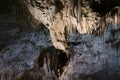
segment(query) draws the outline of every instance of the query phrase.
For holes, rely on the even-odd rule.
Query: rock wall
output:
[[[25,0],[20,0],[14,1],[8,0],[8,4],[5,0],[0,2],[0,59],[0,80],[119,80],[120,78],[120,35],[119,37],[120,29],[120,24],[119,26],[120,20],[119,21],[120,14],[120,10],[119,8],[120,4],[119,0],[114,1],[114,0],[83,0]]]
[[[97,30],[99,27],[99,34],[102,35],[104,34],[104,30],[105,26],[109,23],[115,24],[115,27],[120,21],[120,20],[116,18],[119,18],[119,13],[120,15],[119,8],[120,2],[118,1],[111,0],[110,3],[107,3],[107,1],[99,0],[100,1],[88,0],[75,0],[77,1],[71,0],[48,0],[50,1],[46,0],[42,1],[43,0],[25,0],[25,6],[26,4],[28,8],[31,13],[34,17],[45,25],[50,31],[51,36],[52,40],[53,43],[56,48],[64,50],[67,48],[67,44],[66,35],[71,32],[75,29],[77,29],[80,33],[81,34],[90,34],[94,31],[92,30]],[[97,7],[99,8],[96,8]]]

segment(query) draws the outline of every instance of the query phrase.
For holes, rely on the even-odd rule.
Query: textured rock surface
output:
[[[75,2],[73,0],[23,0],[18,2],[14,1],[8,0],[9,4],[4,1],[0,2],[0,60],[0,80],[120,80],[120,29],[119,20],[119,14],[120,16],[119,7],[119,0],[114,1],[112,0],[109,1],[116,5],[111,6],[110,2],[107,6],[106,3],[108,0],[105,1],[101,0],[81,0],[81,2],[78,0]],[[39,58],[43,53],[41,53],[45,48],[45,54],[43,59]],[[54,67],[53,63],[57,66],[57,70],[50,67]],[[40,61],[44,61],[42,66],[39,65]],[[57,49],[53,48],[53,49],[49,48],[54,45]],[[60,53],[65,53],[66,55],[60,55]],[[67,59],[66,54],[70,58],[70,60]],[[76,2],[82,3],[79,6]],[[56,61],[52,61],[55,56]],[[36,29],[31,28],[36,26]],[[63,52],[64,49],[67,53]],[[105,4],[99,4],[103,2]],[[106,6],[103,8],[100,6]],[[95,8],[97,5],[97,9]],[[65,50],[66,48],[67,46],[67,50]]]
[[[79,0],[77,0],[78,2],[76,3],[81,4],[83,5],[77,6],[79,5],[75,6],[76,2],[74,4],[74,0],[73,2],[69,0],[64,1],[62,0],[43,0],[45,1],[37,0],[36,1],[32,0],[30,1],[27,1],[26,4],[29,9],[31,13],[36,19],[40,21],[44,24],[49,28],[53,43],[55,46],[55,47],[60,49],[65,50],[67,46],[66,43],[66,37],[67,33],[71,31],[75,28],[77,28],[79,32],[83,34],[84,33],[91,33],[92,29],[94,29],[98,27],[98,25],[97,25],[100,19],[98,14],[97,16],[97,13],[93,12],[92,11],[90,7],[89,5],[88,7],[88,0],[87,2],[82,4],[82,2],[79,2]],[[80,13],[82,12],[82,17]],[[87,17],[87,18],[84,17],[88,16]],[[78,12],[77,10],[78,7]],[[85,20],[88,19],[90,20]],[[79,8],[80,7],[82,8]]]
[[[118,1],[114,2],[116,1],[111,0],[110,3],[107,4],[107,1],[99,0],[100,1],[90,0],[75,0],[77,1],[71,0],[43,0],[45,1],[39,0],[25,0],[27,6],[32,15],[38,20],[44,24],[49,28],[52,40],[55,47],[60,49],[64,50],[67,48],[67,44],[66,35],[74,29],[76,29],[82,34],[89,34],[93,32],[93,30],[96,30],[101,27],[99,35],[103,35],[104,29],[106,24],[111,23],[116,24],[120,22],[119,17],[120,14],[119,7],[115,9],[116,6],[119,5],[120,5],[120,2]],[[104,8],[101,7],[105,6],[104,7]],[[97,7],[99,8],[96,8]]]

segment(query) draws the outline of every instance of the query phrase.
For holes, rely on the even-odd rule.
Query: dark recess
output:
[[[61,11],[62,9],[63,11],[64,6],[61,1],[57,0],[55,0],[56,12],[57,13]]]
[[[47,65],[51,70],[52,71],[53,70],[55,72],[56,76],[60,76],[63,72],[64,70],[64,66],[66,66],[69,60],[66,53],[64,51],[57,49],[53,46],[48,47],[43,49],[42,50],[40,53],[40,54],[38,58],[38,62],[37,60],[38,64],[39,67],[43,67],[44,63],[45,65],[44,60],[45,60]]]
[[[97,12],[102,16],[106,15],[108,12],[112,11],[115,7],[120,6],[120,0],[100,0],[100,4],[98,1],[93,0],[91,6],[91,7],[93,10],[93,11]]]

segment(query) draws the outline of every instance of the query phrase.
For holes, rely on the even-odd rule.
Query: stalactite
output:
[[[119,20],[120,16],[120,8],[118,8],[118,22],[120,25],[120,18]]]
[[[78,22],[80,22],[81,16],[81,0],[78,0],[78,7],[77,18]]]
[[[100,36],[103,43],[103,46],[100,46],[104,48],[105,46],[105,31],[106,23],[105,16],[100,19],[100,24],[99,28],[97,32],[98,32],[98,36]],[[108,18],[108,15],[107,16]],[[108,20],[107,19],[107,21],[108,21]]]
[[[75,7],[74,0],[71,0],[71,5],[72,9],[71,10],[73,18],[74,16],[75,18],[74,9]]]
[[[117,17],[118,17],[116,12],[114,18],[114,22],[115,30],[117,27]]]
[[[110,19],[110,13],[107,13],[105,17],[106,17],[105,22],[109,24],[111,24]]]
[[[100,23],[100,27],[99,25],[100,29],[99,32],[99,36],[102,38],[104,25],[102,24],[105,23],[103,18],[102,16]]]
[[[81,3],[81,0],[71,0],[72,11],[70,12],[72,12],[72,16],[74,16],[77,20],[79,23],[81,16],[81,8],[80,10],[81,6],[80,7]]]
[[[69,24],[67,23],[68,21],[67,22],[68,10],[68,5],[66,1],[64,2],[65,4],[65,18],[64,18],[66,26]]]
[[[104,49],[105,45],[105,32],[106,22],[104,18],[103,17],[102,28],[102,33],[103,31],[102,35],[103,47]]]
[[[89,36],[90,32],[90,26],[87,20],[86,19],[86,24],[87,24],[86,28],[86,32]]]

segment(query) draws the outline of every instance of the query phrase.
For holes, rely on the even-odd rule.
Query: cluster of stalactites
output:
[[[81,34],[85,34],[85,33],[89,34],[92,33],[92,30],[95,29],[95,25],[97,26],[99,26],[95,24],[97,24],[97,20],[95,20],[96,16],[99,17],[93,12],[92,14],[92,8],[91,10],[89,0],[66,0],[62,1],[62,2],[64,6],[63,13],[63,17],[62,17],[66,27],[67,27],[67,30],[70,34],[73,30],[77,29]],[[99,19],[98,20],[99,22]]]
[[[81,9],[80,8],[81,4],[81,0],[71,0],[71,2],[72,10],[71,8],[72,16],[76,17],[78,22],[80,21],[81,15]]]
[[[80,23],[83,21],[82,17],[83,19],[82,14],[85,14],[81,11],[81,7],[83,7],[84,3],[83,5],[83,0],[65,0],[64,2],[66,3],[64,4],[66,9],[66,16],[69,17],[70,15],[75,18],[76,18],[76,22],[80,24],[80,28],[81,27],[83,26],[84,25]],[[106,15],[101,17],[99,16],[95,16],[98,17],[99,17],[101,18],[99,23],[99,27],[101,28],[100,32],[101,30],[100,35],[104,32],[103,31],[105,26],[110,23],[113,24],[114,24],[115,28],[117,27],[117,23],[118,25],[120,21],[118,21],[118,18],[120,14],[120,8],[119,7],[115,7],[112,11],[108,12]],[[71,25],[70,24],[72,23],[69,23],[70,19],[66,22],[68,22],[68,26],[69,24],[70,26],[71,29],[71,26],[73,27],[73,25]],[[86,24],[90,25],[89,24],[91,23],[87,22],[87,20],[86,18]],[[101,0],[96,0],[100,3],[101,5],[100,1]],[[89,32],[92,33],[92,31],[88,31],[89,34]],[[86,2],[90,0],[88,0],[85,2],[88,3]],[[98,27],[97,24],[96,27]],[[94,27],[96,26],[91,26]]]
[[[63,20],[67,29],[67,31],[71,33],[74,29],[77,29],[75,28],[79,25],[77,24],[80,23],[81,15],[81,0],[63,0],[65,1],[60,0],[62,1],[64,6],[63,15]]]
[[[98,35],[102,38],[103,42],[103,45],[105,45],[105,38],[106,30],[110,28],[105,28],[109,25],[112,25],[111,29],[117,31],[114,33],[111,32],[111,35],[117,33],[118,28],[119,30],[120,19],[119,21],[120,15],[120,7],[115,7],[114,9],[109,12],[104,16],[102,16],[99,24],[100,24],[98,32]]]
[[[95,32],[91,31],[94,29],[98,31],[99,32],[97,32],[99,36],[103,39],[103,43],[105,38],[106,27],[109,23],[110,24],[114,26],[114,27],[112,28],[117,29],[118,24],[120,24],[120,20],[118,19],[120,16],[120,7],[116,7],[112,9],[114,10],[109,11],[106,15],[102,16],[97,16],[97,15],[94,17],[98,17],[101,19],[97,21],[99,22],[98,23],[99,25],[90,26],[92,25],[90,24],[94,21],[89,22],[91,21],[87,21],[87,17],[83,16],[85,17],[81,16],[85,14],[81,11],[82,9],[80,8],[84,6],[82,5],[84,5],[82,0],[70,0],[70,3],[66,4],[68,3],[64,4],[66,5],[65,7],[67,8],[66,12],[66,16],[69,17],[69,15],[70,15],[76,19],[76,22],[81,26],[78,26],[78,25],[74,27],[74,25],[70,25],[72,23],[68,22],[70,21],[70,19],[67,21],[69,26],[67,27],[70,31],[71,33],[73,29],[77,27],[80,27],[81,29],[85,27],[83,27],[85,24],[86,30],[86,34],[90,34]],[[98,1],[101,5],[100,0],[98,0]],[[84,23],[83,20],[84,18],[85,20],[85,21]],[[97,13],[100,15],[102,14]],[[90,15],[93,16],[95,15]],[[91,10],[90,12],[92,12]],[[94,11],[93,13],[95,13]],[[83,23],[82,25],[82,21]]]
[[[120,16],[120,7],[115,7],[112,11],[107,14],[105,18],[107,19],[105,20],[107,24],[113,24],[115,28],[117,28],[117,24],[120,24],[120,20],[118,19]]]

